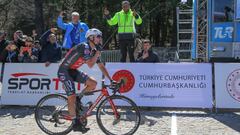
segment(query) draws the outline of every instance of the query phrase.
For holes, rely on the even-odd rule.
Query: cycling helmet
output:
[[[90,29],[87,31],[85,36],[87,39],[91,36],[102,36],[102,32],[99,30],[95,28],[91,28],[93,29]]]

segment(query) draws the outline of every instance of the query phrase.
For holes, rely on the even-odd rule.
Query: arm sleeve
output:
[[[138,16],[137,14],[137,17],[135,17],[135,23],[138,25],[142,24],[142,19],[139,14]]]
[[[63,22],[63,18],[59,16],[57,20],[57,23],[58,27],[64,30],[66,30],[68,25],[68,24]]]
[[[56,62],[61,60],[62,56],[62,49],[59,47],[60,48],[56,51],[58,51],[56,59]]]
[[[85,32],[89,30],[89,28],[87,24],[85,24],[84,23],[83,28]]]
[[[47,43],[48,38],[51,33],[51,31],[50,30],[46,31],[44,34],[43,33],[39,39],[40,40],[40,44],[41,46],[45,46]]]
[[[37,51],[35,52],[30,56],[28,57],[32,60],[29,61],[34,62],[38,62],[39,57],[38,59],[39,55],[39,51],[35,50]]]
[[[136,60],[138,62],[142,62],[143,61],[142,56],[142,55],[143,54],[139,53]]]
[[[61,65],[62,66],[66,68],[72,67],[70,66],[72,65],[81,57],[83,57],[84,47],[84,45],[78,45],[76,49],[76,47],[74,47],[71,49],[69,51],[66,55],[64,60]]]
[[[110,26],[118,24],[118,21],[119,17],[118,19],[119,13],[116,13],[113,18],[112,18],[108,20],[107,21]]]
[[[83,36],[83,38],[85,39],[85,43],[87,40],[85,36],[87,32],[89,29],[88,25],[84,23],[83,28],[84,33],[83,31],[84,38]]]

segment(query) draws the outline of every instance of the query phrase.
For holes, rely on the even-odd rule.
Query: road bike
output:
[[[82,97],[81,94],[76,94],[76,114],[83,126],[86,126],[88,121],[87,118],[93,114],[94,111],[96,115],[96,120],[99,127],[105,134],[110,135],[131,135],[135,133],[139,127],[140,123],[140,118],[141,118],[139,109],[137,105],[133,101],[127,97],[123,96],[120,91],[120,88],[123,88],[124,82],[123,80],[110,85],[106,85],[102,81],[103,87],[99,90],[95,90],[84,94],[84,97],[90,95],[94,95],[92,94],[101,92],[94,103],[89,102],[88,104],[84,105],[81,101]],[[54,135],[58,135],[67,134],[72,131],[72,125],[73,127],[72,119],[68,112],[68,106],[67,101],[66,94],[52,94],[44,97],[38,102],[35,111],[35,119],[37,124],[41,130],[47,134]]]

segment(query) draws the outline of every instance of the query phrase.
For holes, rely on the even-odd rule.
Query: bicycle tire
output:
[[[36,106],[34,114],[35,114],[35,120],[39,128],[44,132],[49,135],[65,135],[72,131],[73,122],[72,124],[71,122],[71,125],[65,130],[61,132],[53,132],[46,128],[41,122],[39,116],[38,118],[39,114],[39,111],[41,107],[42,103],[44,103],[44,101],[46,101],[50,99],[55,99],[53,98],[61,99],[65,100],[67,104],[67,98],[65,96],[57,94],[52,94],[50,95],[44,96],[44,97],[40,99]]]
[[[106,125],[106,123],[103,123],[101,119],[100,112],[103,107],[110,98],[113,102],[113,100],[117,99],[121,101],[126,101],[131,105],[131,109],[132,107],[136,113],[136,118],[135,125],[129,132],[122,134],[125,135],[131,135],[135,133],[139,127],[141,119],[140,112],[136,104],[130,99],[124,96],[117,95],[113,95],[113,96],[108,97],[100,102],[100,103],[97,109],[96,117],[98,125],[103,132],[108,135],[119,135],[117,132],[116,134],[111,132],[107,129],[106,129],[104,125]],[[114,104],[116,105],[115,102]]]

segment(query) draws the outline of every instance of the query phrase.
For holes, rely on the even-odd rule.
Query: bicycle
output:
[[[81,100],[82,96],[79,95],[81,94],[77,94],[76,107],[76,112],[78,119],[79,117],[81,122],[85,127],[87,124],[87,117],[91,116],[92,111],[96,108],[96,117],[97,123],[100,128],[105,134],[110,135],[131,135],[135,133],[139,127],[140,123],[140,113],[138,108],[136,104],[130,99],[122,95],[121,96],[120,88],[123,86],[124,82],[122,79],[120,82],[110,85],[105,85],[103,80],[103,87],[99,90],[95,90],[85,94],[86,95],[92,95],[97,92],[102,92],[95,101],[94,103],[89,105],[88,109],[82,105]],[[37,124],[44,133],[51,135],[58,135],[67,134],[72,131],[72,127],[73,125],[71,117],[68,113],[67,106],[67,100],[66,96],[62,93],[58,94],[48,95],[42,98],[37,104],[35,111],[35,119]],[[108,91],[108,90],[112,90],[111,96]],[[122,131],[127,130],[124,132]]]

